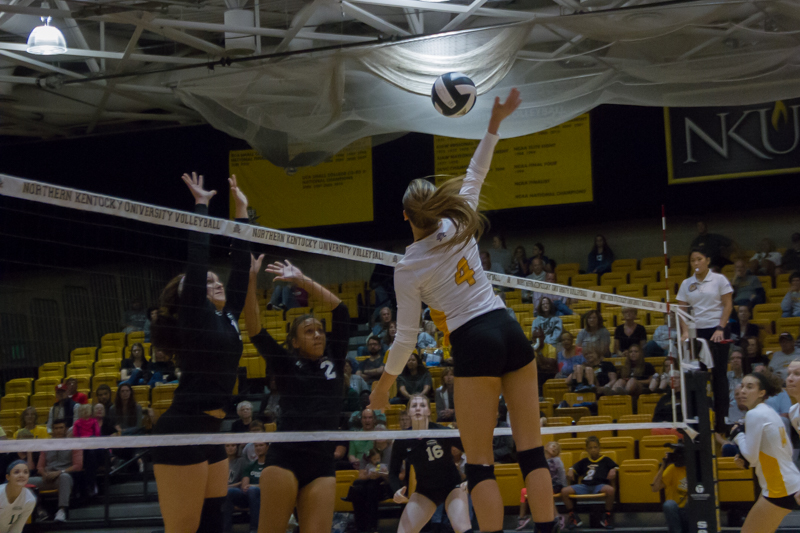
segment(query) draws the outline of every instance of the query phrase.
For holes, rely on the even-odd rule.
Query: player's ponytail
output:
[[[157,319],[151,324],[151,339],[153,346],[162,350],[166,353],[172,356],[178,354],[181,345],[179,335],[180,329],[178,323],[179,297],[179,290],[184,274],[180,274],[169,281],[160,294]]]
[[[439,222],[443,218],[450,218],[456,226],[456,236],[444,245],[448,247],[466,244],[473,236],[478,240],[488,225],[486,217],[471,206],[465,197],[459,195],[464,177],[448,180],[438,188],[425,179],[416,179],[411,182],[405,192],[402,203],[406,214],[413,225],[422,231],[429,234],[435,231]]]

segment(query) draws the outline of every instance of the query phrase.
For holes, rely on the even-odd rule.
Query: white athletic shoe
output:
[[[67,521],[65,511],[62,509],[58,509],[58,510],[54,518],[54,521],[61,522],[65,522]]]

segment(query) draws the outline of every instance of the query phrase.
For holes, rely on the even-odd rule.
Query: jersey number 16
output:
[[[437,444],[433,446],[428,446],[426,450],[428,456],[428,460],[431,461],[442,458],[444,454],[442,447]]]

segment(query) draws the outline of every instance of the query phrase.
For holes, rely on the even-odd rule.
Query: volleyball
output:
[[[437,111],[446,117],[459,117],[464,115],[470,111],[474,105],[476,99],[477,93],[475,85],[472,80],[462,73],[456,72],[449,72],[437,78],[432,87],[431,96],[433,104]]]

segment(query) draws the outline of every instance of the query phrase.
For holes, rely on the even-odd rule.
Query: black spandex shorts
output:
[[[459,377],[499,377],[522,368],[534,360],[534,352],[530,342],[523,332],[519,323],[512,319],[505,309],[498,309],[477,317],[463,325],[450,334],[454,364],[454,376]]]
[[[201,412],[182,410],[171,406],[167,411],[160,416],[154,428],[153,434],[160,435],[199,433],[203,434],[212,433],[219,433],[222,420]],[[215,444],[213,445],[193,445],[169,447],[157,447],[153,449],[152,456],[155,464],[186,466],[207,462],[213,464],[225,460],[227,456],[223,444]]]
[[[763,497],[771,503],[779,507],[790,511],[794,510],[798,507],[797,503],[795,499],[795,495],[791,495],[779,498]]]
[[[296,444],[284,443],[271,444],[266,455],[265,467],[276,466],[291,471],[298,481],[298,489],[302,488],[318,478],[327,477],[335,477],[335,464],[332,447],[327,443],[316,443],[304,446]]]
[[[417,492],[431,500],[437,507],[445,502],[450,493],[455,489],[460,488],[461,483],[460,479],[456,482],[444,483],[433,486],[418,485],[415,490]]]

